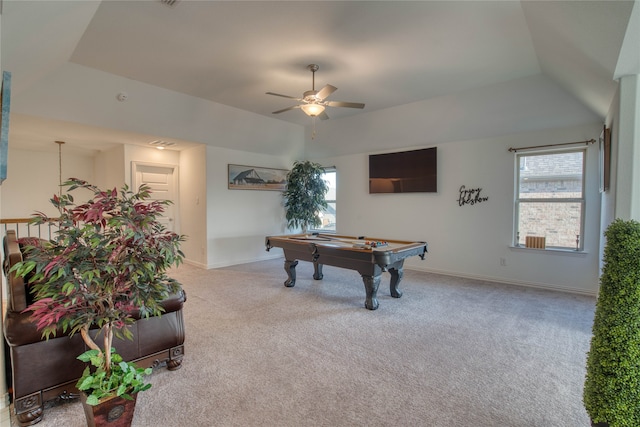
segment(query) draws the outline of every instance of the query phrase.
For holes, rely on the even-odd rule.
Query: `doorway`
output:
[[[165,206],[164,214],[157,219],[170,231],[178,232],[176,222],[179,209],[178,203],[179,203],[177,179],[178,179],[178,166],[136,162],[132,162],[132,188],[135,192],[141,185],[145,184],[151,188],[151,200],[169,200],[171,203]]]

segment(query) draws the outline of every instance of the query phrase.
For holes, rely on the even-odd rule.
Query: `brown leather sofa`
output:
[[[13,230],[8,230],[3,240],[4,252],[4,269],[7,280],[8,293],[7,310],[4,321],[5,353],[7,380],[17,420],[21,426],[32,425],[42,420],[46,401],[65,400],[77,397],[76,383],[82,374],[85,364],[75,358],[87,349],[79,333],[70,338],[59,330],[55,338],[44,339],[27,312],[23,312],[28,305],[31,297],[22,278],[8,271],[15,264],[23,260],[20,241]],[[187,296],[183,291],[162,302],[165,312],[160,316],[137,320],[132,326],[133,340],[121,340],[114,338],[114,346],[125,360],[134,361],[141,367],[156,367],[164,365],[170,370],[180,369],[183,357],[185,336],[182,309]]]

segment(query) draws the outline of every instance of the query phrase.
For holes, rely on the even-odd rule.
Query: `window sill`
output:
[[[528,248],[524,246],[516,246],[510,245],[509,249],[513,251],[523,252],[527,252],[544,253],[557,255],[576,256],[583,256],[588,255],[588,252],[581,250],[575,250],[555,248],[547,248],[543,249],[533,248]]]

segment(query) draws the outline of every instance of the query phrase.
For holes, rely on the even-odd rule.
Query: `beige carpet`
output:
[[[154,387],[139,396],[133,426],[425,426],[512,427],[589,426],[589,421],[581,401],[584,369],[596,299],[590,297],[476,281],[407,270],[400,287],[405,294],[399,299],[390,298],[386,272],[379,290],[380,309],[372,312],[364,308],[364,287],[357,272],[325,266],[323,281],[313,281],[311,264],[300,261],[296,287],[284,288],[286,276],[281,259],[206,271],[183,265],[172,274],[183,283],[189,297],[185,307],[186,348],[183,368],[173,373],[160,368],[151,378]],[[77,402],[47,409],[41,427],[55,426],[76,427],[85,426],[83,410]]]

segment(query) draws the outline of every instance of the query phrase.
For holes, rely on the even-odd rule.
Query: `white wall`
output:
[[[9,408],[9,396],[7,391],[5,371],[5,363],[4,350],[0,354],[0,420],[0,426],[7,426],[10,424]],[[0,318],[0,327],[4,330],[3,320],[5,311],[4,295],[6,295],[5,289],[6,285],[6,279],[3,273],[0,285],[0,300],[2,303],[0,307],[0,311],[3,315]],[[2,217],[1,213],[2,211],[2,205],[3,184],[0,184],[0,217]],[[2,24],[1,14],[0,12],[0,35],[1,33]],[[0,60],[0,71],[3,71],[2,65],[2,61]],[[0,46],[2,45],[0,36]],[[1,52],[0,53],[0,58],[2,57]]]
[[[2,218],[23,218],[30,217],[36,211],[41,211],[50,216],[56,216],[57,212],[49,202],[52,197],[59,192],[59,157],[57,151],[34,151],[12,148],[14,144],[10,140],[9,159],[7,178],[2,185],[2,209],[0,213]],[[73,152],[63,152],[62,165],[62,182],[72,177],[94,182],[94,168],[92,155]]]
[[[18,93],[14,96],[13,112],[152,136],[163,139],[174,139],[206,144],[206,177],[193,176],[207,181],[194,191],[199,194],[207,189],[202,202],[207,210],[205,216],[198,207],[192,212],[184,212],[189,207],[193,207],[194,197],[190,192],[186,208],[180,210],[182,216],[198,220],[206,217],[206,223],[191,224],[184,234],[196,234],[196,241],[185,244],[187,258],[195,264],[211,267],[255,260],[278,255],[264,251],[264,236],[283,231],[280,219],[284,215],[280,203],[281,193],[260,191],[229,191],[226,186],[227,163],[290,169],[293,160],[302,158],[304,151],[304,130],[301,126],[237,109],[70,63],[66,63]],[[111,153],[96,161],[96,169],[99,179],[109,183],[123,171],[125,182],[130,182],[130,161],[134,159],[132,153],[125,150],[124,157],[125,169],[113,171],[105,169],[110,162],[120,155]],[[126,102],[117,101],[116,94],[124,90],[130,95]],[[189,157],[188,163],[197,165],[197,159]],[[180,170],[181,176],[192,171]],[[203,173],[199,165],[197,174]]]
[[[180,233],[186,236],[186,240],[181,246],[187,262],[205,268],[207,264],[207,192],[206,147],[204,145],[180,151],[180,215],[182,220]]]
[[[539,75],[465,93],[321,123],[316,140],[309,142],[305,157],[302,145],[304,130],[298,126],[191,97],[73,64],[67,63],[15,97],[14,112],[206,144],[206,188],[198,187],[195,193],[206,191],[206,224],[193,229],[194,234],[205,231],[206,242],[196,241],[188,250],[195,263],[212,267],[252,261],[279,255],[264,251],[263,236],[286,232],[280,192],[227,190],[227,163],[280,168],[289,168],[295,158],[328,159],[322,163],[338,166],[338,229],[347,234],[371,234],[389,238],[426,239],[430,244],[430,258],[422,264],[411,260],[407,265],[448,273],[589,292],[597,288],[597,263],[593,221],[598,223],[597,204],[589,201],[587,255],[574,256],[524,253],[507,248],[511,240],[513,175],[511,154],[506,151],[507,145],[535,145],[540,142],[565,142],[580,139],[598,138],[601,128],[598,117],[552,82]],[[438,143],[441,169],[440,192],[435,195],[370,196],[367,192],[366,157],[371,150],[385,151],[391,146],[411,148],[424,147]],[[458,188],[462,185],[482,187],[491,200],[485,205],[458,207],[456,203]],[[554,100],[555,111],[531,111],[525,93]],[[534,128],[554,129],[560,117],[574,124],[574,128],[555,131],[532,132]],[[260,153],[244,151],[256,140],[261,140]],[[130,99],[122,104],[114,96],[123,90],[128,92]],[[125,153],[126,175],[131,160]],[[506,258],[507,266],[499,266],[499,258]],[[202,214],[197,207],[194,217]]]
[[[402,147],[431,145],[454,141],[478,140],[544,129],[552,129],[579,125],[601,121],[601,118],[552,80],[544,75],[535,75],[523,78],[385,109],[372,111],[340,119],[323,121],[316,124],[317,137],[311,142],[307,127],[306,157],[315,158],[351,154]],[[552,105],[553,108],[540,109],[537,105]]]
[[[208,144],[238,150],[251,150],[269,154],[284,153],[301,149],[304,130],[301,126],[197,98],[71,63],[66,63],[26,89],[14,93],[12,112],[93,126],[154,136],[163,139],[174,139]],[[115,96],[123,90],[129,94],[126,102],[119,102]]]
[[[243,263],[282,256],[281,251],[275,250],[266,253],[264,242],[265,236],[285,233],[286,222],[282,205],[282,191],[241,190],[228,190],[228,164],[234,164],[285,169],[290,169],[296,157],[280,155],[271,156],[207,146],[207,228],[207,266],[211,268]]]
[[[509,152],[508,148],[598,139],[602,126],[599,122],[570,128],[522,133],[485,139],[438,144],[438,192],[409,194],[368,194],[368,153],[354,154],[313,160],[325,165],[336,165],[338,173],[337,218],[337,231],[342,234],[371,236],[386,239],[424,240],[428,242],[429,253],[425,262],[416,257],[406,261],[405,267],[447,274],[595,294],[598,287],[598,252],[600,240],[600,195],[598,189],[598,144],[590,145],[587,151],[587,186],[585,254],[527,250],[510,248],[513,228],[514,154]],[[460,185],[470,188],[482,187],[482,195],[490,197],[487,201],[476,205],[457,206]],[[500,258],[505,258],[506,266],[500,266]]]
[[[628,195],[628,197],[616,197],[615,216],[619,218],[640,220],[640,172],[640,74],[620,77],[619,106],[617,119],[619,123],[618,132],[617,172],[619,178],[616,183],[616,193],[620,195]]]
[[[124,185],[126,176],[124,154],[125,147],[124,145],[120,145],[109,150],[103,151],[97,154],[94,159],[95,177],[95,185],[101,188],[115,188],[120,189]]]
[[[619,141],[619,119],[620,85],[618,85],[618,89],[612,103],[608,114],[604,122],[611,131],[610,138],[611,136],[610,154],[609,187],[605,192],[601,193],[601,206],[600,231],[602,236],[604,232],[611,222],[615,219],[616,192],[618,178],[617,173],[618,169],[617,164]],[[599,271],[603,266],[604,249],[606,242],[606,238],[601,238],[599,250]]]
[[[125,146],[92,156],[67,153],[63,154],[63,171],[68,174],[94,183],[94,174],[99,176],[107,185],[100,188],[121,188],[124,183],[131,184],[131,162],[136,161],[178,166],[180,199],[176,231],[188,237],[182,247],[187,262],[206,268],[218,267],[281,256],[281,251],[275,249],[270,252],[265,252],[264,239],[267,235],[281,234],[286,231],[281,191],[229,190],[227,186],[227,167],[228,163],[273,168],[289,169],[299,153],[295,151],[286,155],[267,155],[201,145],[181,152],[134,146]],[[27,217],[39,210],[53,216],[57,215],[48,201],[58,190],[58,152],[46,152],[12,149],[10,153],[11,163],[10,177],[3,185],[2,218]],[[79,195],[75,195],[77,200],[85,200]]]
[[[58,193],[59,173],[59,161],[58,152],[48,151],[24,150],[17,148],[10,148],[9,153],[10,162],[7,179],[3,184],[3,204],[1,214],[2,218],[29,217],[35,211],[42,211],[51,216],[56,216],[56,211],[48,201],[53,195]],[[101,188],[116,188],[120,190],[124,184],[131,185],[131,162],[140,161],[179,166],[180,153],[176,151],[125,145],[101,153],[65,151],[63,145],[62,162],[62,181],[72,177],[82,179]],[[10,143],[11,147],[20,146],[20,141],[14,139]]]

